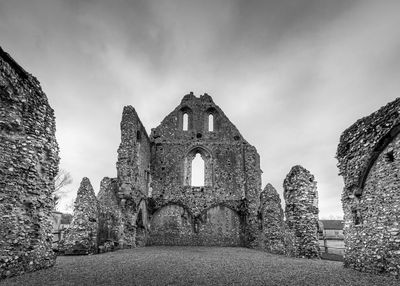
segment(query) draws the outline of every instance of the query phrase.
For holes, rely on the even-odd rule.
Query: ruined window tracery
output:
[[[192,186],[204,186],[204,182],[205,176],[204,178],[205,163],[200,154],[198,153],[197,153],[192,161],[192,169],[191,180]]]
[[[213,175],[212,159],[211,155],[209,151],[202,147],[195,147],[188,152],[184,159],[183,174],[183,184],[186,186],[212,186],[212,173]]]

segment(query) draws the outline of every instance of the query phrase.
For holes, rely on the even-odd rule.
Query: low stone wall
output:
[[[284,181],[284,196],[286,204],[285,212],[286,216],[286,222],[289,229],[294,234],[293,246],[294,248],[293,255],[297,257],[316,258],[320,258],[318,235],[318,196],[316,184],[314,177],[310,172],[301,166],[298,165],[293,167],[287,176]]]
[[[41,89],[39,82],[31,75],[24,70],[6,53],[0,47],[0,215],[0,279],[11,276],[52,266],[55,262],[55,256],[52,250],[52,224],[51,219],[54,203],[52,199],[54,188],[53,180],[58,170],[58,147],[55,136],[55,122],[53,109],[49,105],[46,96]]]

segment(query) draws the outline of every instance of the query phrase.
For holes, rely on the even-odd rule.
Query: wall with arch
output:
[[[344,214],[345,258],[345,266],[354,268],[361,271],[376,273],[385,273],[400,276],[400,138],[400,118],[399,114],[400,106],[400,99],[396,99],[369,116],[359,120],[342,134],[337,154],[340,172],[344,179],[345,185],[342,196]]]
[[[151,143],[151,187],[152,193],[149,198],[150,214],[154,213],[164,205],[171,203],[177,203],[186,207],[194,217],[199,217],[202,212],[211,207],[220,204],[228,205],[237,212],[241,219],[246,221],[246,227],[242,228],[241,236],[246,237],[246,244],[251,246],[257,235],[257,213],[259,206],[259,195],[261,191],[261,172],[259,164],[259,156],[255,148],[248,143],[233,124],[207,93],[198,97],[191,93],[184,96],[180,104],[163,120],[159,126],[153,129],[150,136]],[[199,153],[204,162],[204,185],[196,186],[192,184],[193,160]],[[184,130],[184,114],[188,116],[188,130]],[[210,128],[210,120],[212,120],[212,128]]]
[[[199,216],[195,216],[186,208],[180,205],[174,204],[169,204],[157,210],[153,215],[150,222],[149,236],[147,242],[148,245],[197,245],[220,246],[239,246],[243,245],[243,241],[242,232],[243,224],[240,217],[237,212],[228,207],[221,205],[214,206],[202,212]]]

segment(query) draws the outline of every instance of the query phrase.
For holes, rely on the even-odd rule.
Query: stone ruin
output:
[[[284,181],[284,196],[286,203],[285,213],[286,215],[286,222],[289,229],[294,236],[293,245],[293,255],[297,257],[316,258],[320,258],[320,251],[318,237],[318,196],[316,184],[314,177],[310,172],[301,166],[297,165],[292,168]]]
[[[66,254],[90,254],[97,253],[97,237],[99,226],[99,204],[92,186],[88,178],[83,178],[78,191],[74,206],[74,215],[70,225],[64,234],[64,238],[59,248]]]
[[[281,204],[281,200],[275,188],[271,184],[267,184],[261,194],[260,199],[261,203],[260,208],[260,230],[261,228],[260,237],[260,247],[271,253],[278,254],[287,254],[287,246],[285,242],[286,231],[285,227],[286,227],[284,220],[284,213]]]
[[[96,202],[91,199],[93,206],[98,202],[99,213],[93,224],[98,226],[97,236],[91,235],[92,242],[101,252],[119,248],[149,245],[176,245],[241,246],[261,248],[273,253],[302,256],[312,258],[319,256],[310,245],[316,241],[315,219],[318,220],[317,197],[315,181],[307,181],[311,185],[303,188],[302,180],[313,178],[306,170],[300,176],[289,179],[294,185],[290,187],[289,203],[292,207],[290,228],[286,224],[279,196],[274,188],[269,183],[261,193],[261,172],[258,154],[254,146],[249,144],[207,93],[198,97],[191,93],[184,96],[180,104],[148,135],[134,108],[130,106],[124,107],[121,124],[121,143],[118,150],[117,178],[103,178]],[[62,252],[67,253],[83,253],[89,250],[83,246],[82,239],[88,239],[87,233],[82,236],[82,230],[71,228],[69,235],[64,236],[67,241],[69,236],[72,241],[63,244]],[[195,183],[197,170],[194,166],[196,158],[201,161],[202,174],[200,183]],[[85,209],[85,203],[78,199],[75,204],[75,209]],[[296,228],[296,223],[302,224],[305,234]],[[90,192],[93,199],[92,191],[81,187],[79,191]],[[79,212],[74,212],[74,221],[78,220]],[[307,211],[310,211],[310,219],[306,219]],[[301,245],[309,238],[308,245]],[[308,228],[307,223],[313,224]]]
[[[233,124],[207,94],[197,97],[191,93],[184,96],[180,104],[148,135],[134,108],[130,106],[124,107],[121,125],[121,143],[118,149],[117,178],[103,178],[97,198],[88,178],[83,178],[75,203],[73,220],[60,245],[60,252],[67,254],[89,254],[121,248],[148,245],[203,245],[259,247],[270,252],[290,255],[295,252],[296,227],[289,228],[284,219],[279,197],[271,184],[261,193],[261,173],[259,156],[256,149],[245,140]],[[51,266],[55,263],[55,255],[52,249],[52,225],[51,218],[53,207],[54,178],[58,171],[58,147],[55,137],[55,123],[54,114],[36,78],[26,72],[6,53],[0,48],[0,213],[0,278],[6,277]],[[292,192],[296,196],[309,196],[300,189],[293,188]],[[310,223],[298,215],[298,223]],[[194,167],[195,161],[200,162],[200,170]]]
[[[342,201],[344,214],[345,266],[362,271],[376,273],[385,273],[400,276],[400,154],[400,97],[370,115],[359,120],[342,133],[337,151],[338,167],[343,178],[345,186],[342,195]]]
[[[52,250],[52,225],[51,218],[54,205],[52,194],[54,190],[54,184],[53,180],[58,171],[58,147],[55,137],[55,121],[53,109],[49,106],[47,98],[43,92],[37,79],[28,73],[21,67],[5,52],[0,47],[0,279],[11,276],[52,266],[55,262],[56,257]]]

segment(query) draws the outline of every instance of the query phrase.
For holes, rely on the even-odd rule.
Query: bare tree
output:
[[[64,187],[72,183],[73,181],[72,177],[69,172],[61,168],[54,179],[55,189],[53,194],[53,198],[55,203],[55,207],[56,207],[63,193],[65,193]]]

